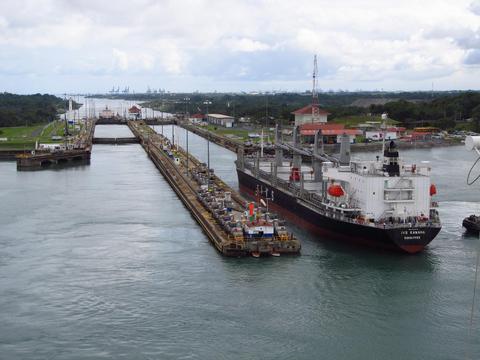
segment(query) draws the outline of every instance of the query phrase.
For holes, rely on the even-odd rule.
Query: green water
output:
[[[476,302],[473,329],[469,335],[476,252],[480,244],[477,238],[463,235],[460,219],[474,212],[480,213],[478,186],[465,186],[465,175],[475,157],[461,147],[403,152],[405,158],[431,161],[444,228],[424,253],[410,256],[374,251],[319,240],[291,224],[304,245],[300,257],[228,259],[218,254],[139,145],[94,145],[91,166],[38,172],[17,172],[13,162],[0,162],[0,359],[9,359],[327,359],[451,359],[480,358],[480,299]],[[236,186],[232,152],[211,145],[212,166],[231,186]],[[190,134],[190,150],[201,158],[206,159],[205,140]],[[121,136],[126,129],[105,126],[98,129],[100,135]],[[181,139],[184,133],[177,129],[177,137]]]

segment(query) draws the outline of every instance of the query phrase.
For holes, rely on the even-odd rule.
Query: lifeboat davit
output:
[[[436,195],[437,194],[437,190],[435,185],[433,184],[431,184],[430,187],[430,196]]]
[[[343,188],[339,185],[337,184],[333,184],[335,185],[331,185],[328,189],[328,194],[335,197],[339,197],[344,196],[344,192]]]

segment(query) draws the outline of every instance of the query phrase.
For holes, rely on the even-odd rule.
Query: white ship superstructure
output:
[[[391,176],[384,168],[383,162],[379,159],[375,161],[353,161],[347,166],[335,166],[331,162],[323,164],[323,177],[330,183],[338,183],[344,191],[344,195],[336,197],[328,194],[328,200],[348,207],[359,208],[366,221],[372,220],[378,222],[391,218],[397,221],[421,221],[429,218],[432,207],[436,205],[431,199],[430,167],[428,163],[412,164],[404,164],[398,161],[399,171],[398,175]]]

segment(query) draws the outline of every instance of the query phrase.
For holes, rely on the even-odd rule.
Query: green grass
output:
[[[7,138],[7,141],[0,141],[0,149],[6,149],[10,150],[15,149],[33,149],[37,140],[40,143],[54,143],[59,141],[57,140],[51,140],[52,136],[64,136],[64,122],[60,121],[55,121],[47,124],[40,124],[32,126],[12,127],[0,127],[0,138]],[[73,127],[70,125],[70,132],[73,132]]]
[[[475,124],[473,123],[457,123],[455,126],[454,130],[472,131],[475,131]]]
[[[337,118],[332,121],[334,123],[343,124],[347,127],[355,127],[361,124],[374,121],[375,122],[382,122],[381,117],[379,116],[353,115],[355,116],[349,116],[345,117]],[[399,124],[399,122],[395,120],[391,119],[388,119],[386,123],[388,124],[386,125],[395,125]]]
[[[18,139],[19,138],[31,138],[33,133],[43,128],[44,124],[39,124],[41,125],[30,126],[12,127],[8,127],[0,128],[0,137],[14,138]]]
[[[64,132],[65,126],[63,121],[55,121],[50,123],[43,128],[43,130],[38,138],[38,141],[42,143],[47,143],[58,142],[58,140],[51,140],[52,136],[63,136]],[[73,126],[69,126],[70,133],[71,132],[73,132]]]
[[[248,136],[249,133],[256,133],[261,134],[261,129],[249,130],[233,128],[225,128],[220,126],[208,125],[206,128],[210,131],[216,134],[225,136],[232,135],[244,141],[245,140],[249,139]],[[273,132],[267,131],[269,130],[264,130],[264,134],[265,136],[269,135],[270,139],[272,140],[274,136]]]

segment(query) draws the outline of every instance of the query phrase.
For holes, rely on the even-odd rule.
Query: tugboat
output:
[[[276,127],[275,158],[247,157],[239,150],[236,165],[240,190],[254,197],[256,189],[272,195],[271,208],[320,237],[366,245],[403,251],[409,253],[416,253],[424,249],[440,231],[441,225],[437,209],[438,204],[432,200],[437,191],[430,179],[431,169],[429,163],[411,164],[403,163],[394,142],[384,144],[383,159],[378,155],[374,161],[350,161],[350,138],[345,133],[341,138],[340,156],[336,158],[324,153],[321,131],[316,131],[313,152],[300,146],[298,125],[293,132],[293,144],[282,142],[279,127]],[[283,150],[293,154],[293,159],[284,159]],[[302,163],[302,159],[309,158],[308,166]]]
[[[462,223],[463,227],[465,227],[468,233],[479,234],[480,230],[480,216],[477,216],[473,214],[464,219]]]

